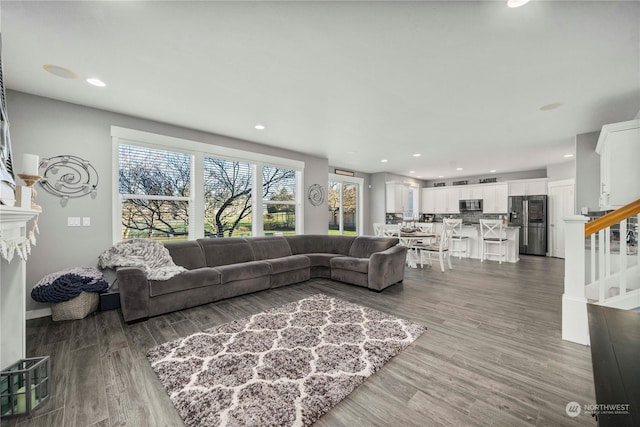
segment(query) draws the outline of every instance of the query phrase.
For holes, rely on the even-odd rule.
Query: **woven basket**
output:
[[[99,294],[94,292],[81,292],[81,294],[71,300],[59,303],[52,304],[51,308],[53,321],[74,320],[83,318],[97,309],[99,301]]]

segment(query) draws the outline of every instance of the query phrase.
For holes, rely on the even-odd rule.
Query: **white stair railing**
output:
[[[640,251],[638,251],[638,225],[640,221],[640,199],[586,226],[588,218],[584,216],[573,216],[565,218],[565,287],[563,296],[562,331],[562,339],[586,345],[589,345],[588,319],[586,306],[589,302],[621,309],[632,309],[640,306]],[[618,233],[612,241],[612,236]]]

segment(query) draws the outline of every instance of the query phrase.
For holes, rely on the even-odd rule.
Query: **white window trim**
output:
[[[330,173],[328,174],[327,189],[329,182],[344,182],[358,184],[357,205],[356,209],[357,209],[358,214],[357,235],[361,236],[364,232],[364,212],[363,208],[364,204],[364,179],[357,177],[352,177]],[[341,218],[340,221],[341,225],[340,226],[341,230],[343,227],[342,222],[344,218]],[[342,205],[342,199],[341,202]]]
[[[122,240],[122,201],[127,198],[155,198],[159,200],[189,200],[188,240],[192,240],[204,237],[204,157],[211,157],[233,161],[238,161],[253,164],[254,188],[262,188],[262,174],[256,171],[264,166],[292,169],[296,171],[296,202],[278,201],[278,204],[290,204],[297,205],[296,216],[296,234],[304,234],[304,204],[301,195],[304,191],[304,172],[305,162],[296,160],[273,156],[195,141],[115,126],[111,126],[112,146],[112,242],[116,243]],[[188,154],[192,156],[191,178],[192,186],[189,197],[164,196],[139,196],[119,195],[119,153],[118,148],[121,143],[158,149],[164,149]],[[252,209],[252,236],[264,235],[262,215],[262,209]],[[264,203],[271,203],[263,200],[260,192],[252,191],[252,206],[260,206]]]

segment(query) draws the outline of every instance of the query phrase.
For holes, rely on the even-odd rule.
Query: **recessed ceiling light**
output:
[[[422,178],[422,176],[417,176],[417,178]]]
[[[414,171],[409,171],[409,173],[413,174],[416,172]]]
[[[354,155],[358,153],[355,151],[348,151],[347,154],[352,155]]]
[[[569,158],[570,158],[574,156],[573,154],[566,154],[562,157]]]
[[[381,162],[384,163],[388,162],[388,160],[386,159],[382,159]]]
[[[253,127],[257,130],[264,130],[265,128],[265,126],[261,124],[257,124]]]
[[[512,8],[516,8],[524,5],[530,1],[531,0],[508,0],[507,3],[508,7]]]
[[[548,111],[556,109],[562,106],[563,104],[563,102],[556,102],[548,104],[547,104],[540,107],[539,110],[542,111]]]
[[[97,87],[105,87],[106,85],[104,82],[99,79],[95,78],[88,78],[86,79],[87,83],[88,83]]]
[[[420,153],[417,153],[413,154],[413,157],[419,157],[422,155]]]
[[[437,177],[439,178],[443,178],[445,177],[441,175],[439,176]]]
[[[46,64],[42,66],[44,70],[54,75],[62,78],[71,79],[75,79],[79,76],[72,70],[67,68],[51,64]]]
[[[462,171],[464,169],[460,167],[459,167],[455,169],[458,171]]]
[[[493,169],[488,172],[493,173],[494,173],[498,170]]]

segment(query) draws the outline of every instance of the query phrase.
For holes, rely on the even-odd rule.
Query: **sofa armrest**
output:
[[[368,279],[368,288],[379,291],[391,285],[402,281],[404,277],[404,270],[406,261],[407,247],[399,245],[396,245],[384,251],[373,253],[370,257]]]
[[[120,294],[120,299],[124,320],[127,322],[143,319],[148,317],[150,290],[148,281],[145,274],[142,269],[135,267],[119,267],[116,272]]]

